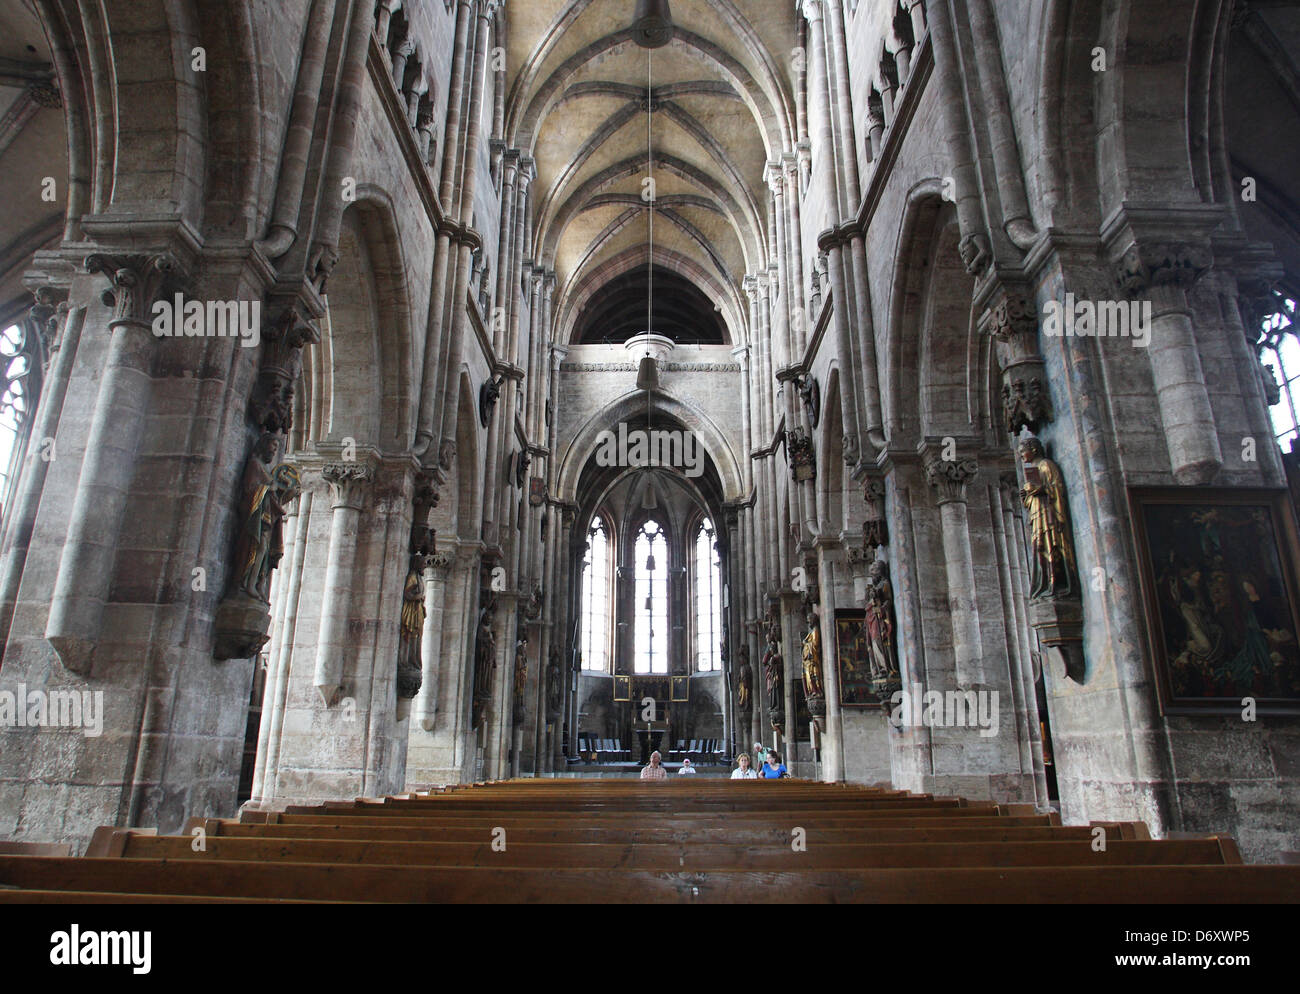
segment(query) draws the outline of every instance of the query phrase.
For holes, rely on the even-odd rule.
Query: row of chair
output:
[[[721,763],[725,761],[725,752],[722,739],[694,739],[690,741],[679,739],[673,749],[669,750],[668,761],[677,761],[689,757],[693,763]]]
[[[608,762],[631,761],[632,755],[630,749],[623,746],[620,738],[600,738],[580,734],[578,740],[578,747],[581,758],[588,758],[594,756],[597,762]]]

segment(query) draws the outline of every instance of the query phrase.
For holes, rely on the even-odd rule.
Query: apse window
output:
[[[1300,434],[1300,340],[1297,336],[1300,330],[1296,323],[1297,304],[1293,295],[1278,293],[1276,310],[1262,321],[1262,336],[1257,347],[1261,363],[1271,368],[1274,381],[1280,383],[1280,397],[1270,410],[1276,441],[1286,452]]]
[[[609,621],[610,545],[605,523],[596,517],[588,533],[587,557],[583,566],[583,618],[582,669],[609,672]]]
[[[701,672],[713,672],[721,669],[721,568],[715,544],[714,530],[707,517],[700,524],[696,534],[695,551],[696,669]]]
[[[635,604],[634,674],[664,674],[668,673],[667,658],[667,577],[668,567],[666,541],[663,527],[656,520],[648,520],[638,531],[634,545]]]

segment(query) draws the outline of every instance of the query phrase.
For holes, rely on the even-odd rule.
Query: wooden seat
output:
[[[245,810],[239,819],[191,819],[182,835],[160,836],[149,830],[101,828],[82,859],[51,851],[0,852],[0,903],[273,901],[754,903],[761,902],[1147,903],[1152,902],[1295,902],[1300,894],[1300,866],[1246,866],[1230,838],[1214,836],[1154,841],[1142,823],[1111,822],[1067,827],[1051,812],[871,787],[789,781],[761,784],[692,778],[692,783],[643,784],[637,781],[541,780],[469,785],[383,799],[360,799],[272,811]]]

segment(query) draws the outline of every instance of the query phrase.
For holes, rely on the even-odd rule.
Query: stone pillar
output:
[[[927,480],[936,492],[940,513],[956,676],[959,689],[970,689],[986,683],[983,671],[979,623],[966,501],[965,485],[976,476],[978,467],[974,458],[943,459],[931,453],[925,464]]]
[[[55,437],[87,311],[85,305],[68,309],[64,302],[56,309],[48,304],[40,312],[42,296],[67,298],[66,288],[43,281],[36,290],[37,301],[28,320],[31,325],[44,324],[38,330],[47,335],[51,357],[32,418],[23,465],[13,488],[4,540],[3,563],[0,567],[0,661],[6,647],[23,572],[51,459],[43,441]]]
[[[447,576],[454,558],[448,552],[438,552],[429,557],[429,563],[425,571],[425,619],[421,642],[422,684],[415,710],[421,728],[427,732],[433,730],[437,712],[441,662],[441,639]]]
[[[1182,485],[1202,485],[1210,483],[1224,464],[1186,293],[1213,263],[1208,247],[1187,243],[1145,242],[1131,246],[1117,262],[1117,281],[1122,289],[1135,296],[1143,293],[1151,308],[1148,354],[1174,479]]]
[[[837,642],[835,611],[837,605],[834,558],[839,549],[839,542],[829,537],[819,537],[816,541],[818,565],[818,588],[820,595],[818,614],[822,652],[822,667],[825,707],[825,732],[822,738],[822,778],[828,782],[839,782],[845,779],[843,731],[836,648]]]
[[[350,643],[348,631],[349,607],[360,517],[375,476],[373,464],[340,462],[324,464],[322,475],[331,488],[332,519],[315,668],[315,685],[327,707],[333,707],[338,701],[344,681],[344,647]]]
[[[93,652],[100,638],[103,615],[113,578],[117,544],[135,470],[137,452],[152,393],[151,364],[157,340],[150,331],[152,306],[180,276],[180,265],[172,254],[150,255],[90,255],[85,262],[86,270],[107,275],[113,287],[102,298],[114,310],[108,328],[112,338],[102,376],[70,519],[52,595],[45,636],[66,669],[81,675],[89,672]]]

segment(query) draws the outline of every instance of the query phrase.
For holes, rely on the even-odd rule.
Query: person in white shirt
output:
[[[745,753],[741,753],[737,758],[738,768],[732,771],[731,775],[731,779],[758,779],[757,771],[751,768],[750,763],[750,756]]]
[[[689,758],[684,758],[682,767],[679,770],[679,775],[693,775],[697,773],[697,770],[693,767]]]

